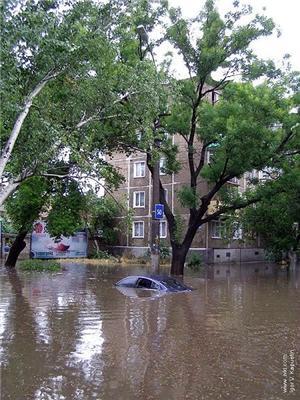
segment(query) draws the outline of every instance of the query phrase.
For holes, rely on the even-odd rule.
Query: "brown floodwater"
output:
[[[8,274],[4,268],[0,269],[0,394],[1,400],[88,400],[92,399],[107,400],[216,400],[220,399],[241,400],[300,399],[300,271],[294,269],[288,273],[275,266],[264,264],[214,266],[185,277],[184,282],[196,289],[192,292],[160,295],[152,291],[132,292],[125,295],[112,285],[126,275],[147,272],[145,267],[115,267],[66,264],[66,270],[61,273],[28,273]]]

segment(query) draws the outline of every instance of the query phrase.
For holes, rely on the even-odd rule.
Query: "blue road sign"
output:
[[[156,219],[162,219],[164,215],[164,205],[162,204],[155,204],[154,217]]]

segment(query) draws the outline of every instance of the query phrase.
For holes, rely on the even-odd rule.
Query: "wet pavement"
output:
[[[112,285],[124,276],[147,272],[145,267],[117,267],[71,264],[67,264],[64,272],[55,274],[31,272],[8,275],[4,268],[0,269],[0,386],[1,400],[88,400],[92,399],[107,400],[215,400],[219,399],[242,400],[260,400],[295,399],[300,397],[300,270],[294,270],[288,273],[275,266],[264,264],[226,265],[210,267],[185,278],[184,283],[197,289],[192,292],[160,295],[152,291],[134,291],[125,295]]]

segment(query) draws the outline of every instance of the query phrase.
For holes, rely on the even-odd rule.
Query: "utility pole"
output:
[[[151,257],[151,273],[159,273],[160,259],[160,220],[156,219],[155,210],[155,205],[160,203],[160,159],[155,158],[152,169],[152,205],[151,228],[151,241],[150,245]],[[148,50],[150,52],[155,68],[156,68],[154,57],[149,42],[149,38],[147,33],[143,25],[138,25],[137,30],[139,37],[140,46],[139,51],[140,55],[140,59],[143,60]],[[155,153],[159,149],[161,140],[157,136],[157,129],[159,128],[160,122],[158,118],[154,123],[154,127],[153,131],[154,135],[154,144],[153,148]],[[142,48],[143,44],[146,46],[143,52]]]

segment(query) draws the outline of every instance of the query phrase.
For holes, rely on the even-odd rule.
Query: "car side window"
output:
[[[139,288],[146,288],[151,289],[152,281],[148,280],[150,279],[140,278],[137,282],[136,287]]]

